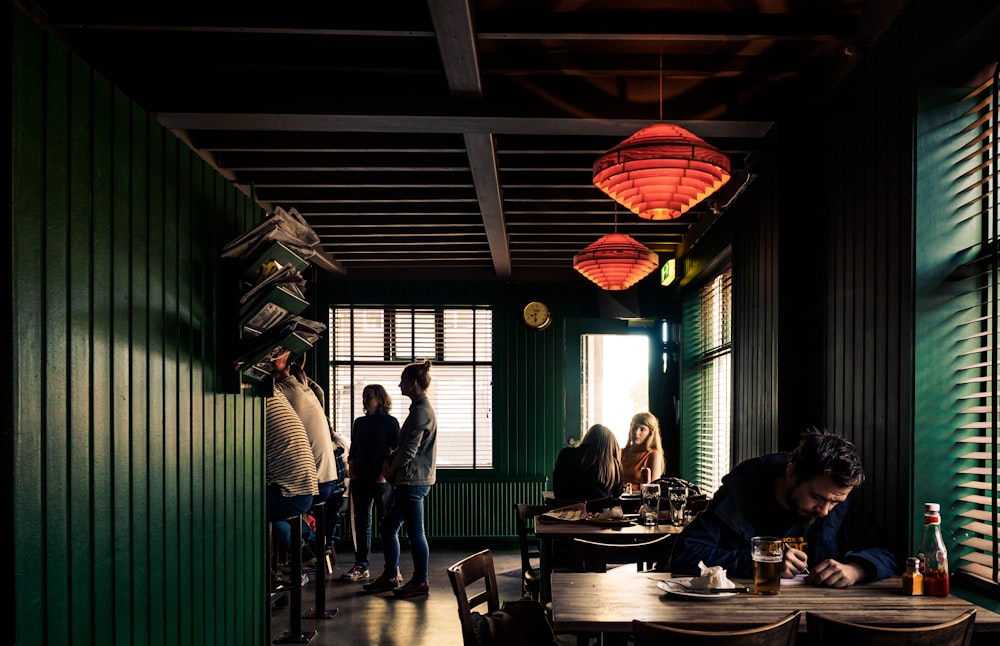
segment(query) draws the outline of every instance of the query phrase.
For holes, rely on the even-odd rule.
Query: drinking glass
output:
[[[780,593],[780,575],[782,566],[784,543],[779,537],[757,536],[751,539],[751,548],[753,564],[754,588],[756,594],[775,595]]]
[[[660,492],[660,485],[655,483],[649,484],[642,484],[641,488],[643,507],[645,512],[644,523],[647,526],[654,526],[658,523]]]
[[[684,511],[686,506],[688,490],[685,486],[676,485],[668,487],[668,497],[670,505],[673,524],[681,527],[684,523]]]

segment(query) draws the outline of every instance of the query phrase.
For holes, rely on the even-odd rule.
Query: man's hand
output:
[[[807,554],[799,549],[789,547],[785,550],[783,559],[782,578],[792,578],[799,574],[807,571]]]
[[[840,588],[848,587],[863,579],[865,575],[865,570],[861,565],[850,563],[841,563],[833,559],[826,559],[813,568],[811,574],[805,579],[805,583],[812,585]]]

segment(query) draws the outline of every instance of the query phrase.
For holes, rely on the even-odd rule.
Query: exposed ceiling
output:
[[[697,225],[727,206],[752,174],[762,142],[776,121],[808,111],[835,85],[906,4],[903,0],[388,0],[260,3],[120,3],[41,0],[20,5],[266,209],[296,208],[321,237],[324,255],[335,262],[335,275],[347,278],[549,280],[585,280],[571,269],[573,255],[616,226],[660,254],[661,261],[679,254]],[[685,127],[729,155],[734,177],[719,195],[674,221],[645,221],[620,208],[590,183],[595,159],[634,131],[661,120]]]

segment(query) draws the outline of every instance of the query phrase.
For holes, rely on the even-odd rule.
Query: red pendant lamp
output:
[[[728,157],[713,146],[679,126],[660,123],[641,129],[614,147],[598,159],[593,166],[593,183],[613,199],[644,219],[656,220],[675,219],[723,186],[730,178],[731,165]]]
[[[628,235],[616,232],[602,237],[574,256],[574,268],[604,290],[615,291],[627,289],[656,269],[658,265],[658,255]]]

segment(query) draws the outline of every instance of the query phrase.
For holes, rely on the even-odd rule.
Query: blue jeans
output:
[[[313,501],[313,495],[305,495],[289,497],[283,497],[281,487],[275,483],[266,486],[266,512],[267,520],[272,522],[274,530],[282,546],[288,546],[290,542],[291,528],[284,519],[307,512],[311,508]]]
[[[372,511],[373,502],[381,525],[384,523],[388,498],[391,492],[391,486],[386,483],[357,482],[353,480],[350,487],[353,506],[355,540],[356,544],[355,559],[355,564],[361,566],[365,569],[369,569],[371,545]]]
[[[412,581],[416,583],[426,582],[428,578],[429,564],[429,549],[424,529],[423,518],[423,500],[430,491],[430,485],[398,485],[393,491],[391,505],[386,515],[382,533],[385,562],[385,574],[390,577],[395,576],[399,566],[400,548],[398,533],[401,526],[405,525],[410,544],[414,570]]]

